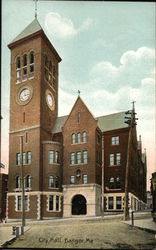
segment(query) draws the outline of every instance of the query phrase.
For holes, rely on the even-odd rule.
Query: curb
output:
[[[129,225],[131,226],[139,229],[153,234],[156,234],[156,230],[151,229],[149,228],[145,228],[137,226],[135,226]]]
[[[9,240],[8,240],[0,246],[0,248],[7,248],[8,245],[12,243],[16,240],[17,236],[14,236],[14,237]]]

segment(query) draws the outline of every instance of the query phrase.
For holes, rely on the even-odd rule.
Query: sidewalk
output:
[[[137,227],[138,228],[146,231],[149,232],[156,234],[156,224],[153,220],[152,218],[141,218],[139,219],[140,218],[134,220],[134,227]],[[132,226],[132,224],[131,220],[127,221],[124,221],[122,222],[128,224]]]
[[[6,244],[8,243],[6,242],[12,242],[15,238],[16,240],[16,235],[13,235],[12,232],[12,226],[1,226],[0,229],[0,248],[4,246]],[[25,233],[30,227],[28,226],[26,226],[24,230]],[[20,230],[19,232],[21,234]],[[20,229],[21,231],[21,228],[19,228]]]

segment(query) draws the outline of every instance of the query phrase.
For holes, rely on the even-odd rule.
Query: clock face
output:
[[[50,90],[46,90],[46,94],[45,92],[46,96],[46,101],[48,106],[51,110],[52,112],[55,108],[55,102],[54,97]]]
[[[53,98],[51,94],[49,93],[47,96],[47,101],[50,107],[52,107],[53,103]]]
[[[21,101],[25,101],[29,99],[30,95],[30,89],[26,88],[24,88],[20,93],[19,97]]]

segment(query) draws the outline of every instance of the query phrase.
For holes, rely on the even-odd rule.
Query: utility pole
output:
[[[124,113],[127,115],[130,115],[130,117],[125,117],[125,119],[128,119],[124,122],[128,124],[130,129],[129,130],[128,144],[127,155],[126,171],[125,178],[125,191],[124,208],[124,220],[128,220],[129,218],[129,209],[128,205],[129,199],[128,194],[129,178],[130,159],[131,155],[131,148],[132,134],[133,128],[136,124],[136,120],[138,120],[135,116],[136,112],[135,114],[134,100],[133,103],[132,101],[133,105],[132,111],[128,111]]]
[[[104,214],[104,137],[102,134],[102,217]]]
[[[25,195],[24,180],[24,175],[23,160],[23,137],[21,134],[20,139],[20,158],[21,172],[22,192],[22,221],[21,234],[24,234],[25,218]]]

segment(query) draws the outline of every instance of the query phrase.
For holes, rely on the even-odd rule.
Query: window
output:
[[[81,177],[81,172],[79,168],[76,172],[76,177],[78,181],[79,181]]]
[[[112,139],[112,145],[119,145],[119,136],[113,136]]]
[[[21,188],[21,180],[20,176],[17,176],[16,179],[16,188]]]
[[[17,57],[16,64],[16,81],[17,83],[20,82],[21,71],[20,67],[21,69],[20,58],[21,57]]]
[[[21,211],[21,196],[17,196],[17,210],[20,211]]]
[[[77,115],[78,123],[80,123],[80,112],[78,112],[78,117]]]
[[[54,186],[54,180],[53,176],[50,176],[49,179],[49,188],[55,187]]]
[[[59,211],[59,196],[56,196],[56,211]]]
[[[50,164],[54,163],[54,151],[50,150],[49,153],[49,162]]]
[[[87,175],[83,175],[83,184],[87,184],[88,180],[88,179]]]
[[[117,153],[116,156],[116,165],[120,165],[120,161],[121,157],[120,153]]]
[[[81,152],[77,152],[77,164],[80,164],[81,162]]]
[[[100,144],[101,139],[99,134],[97,134],[97,144]]]
[[[25,135],[25,143],[28,143],[28,132],[26,132]]]
[[[74,184],[75,182],[75,176],[70,176],[70,184]]]
[[[75,134],[73,132],[72,137],[72,144],[75,144]]]
[[[26,153],[23,153],[23,165],[27,164],[26,163]]]
[[[116,179],[116,188],[119,189],[121,188],[120,183],[120,178],[118,176]]]
[[[25,210],[28,210],[28,196],[25,196]]]
[[[88,160],[88,152],[87,151],[83,151],[83,163],[86,164],[87,164]]]
[[[52,64],[50,60],[49,65],[49,75],[48,79],[50,84],[52,85]]]
[[[75,164],[75,153],[73,151],[70,155],[70,164]]]
[[[84,131],[82,135],[82,141],[85,142],[86,142],[86,132]]]
[[[31,164],[31,152],[29,152],[31,151],[27,152],[27,164]]]
[[[79,132],[77,135],[77,142],[80,143],[81,143],[81,134]]]
[[[109,183],[109,185],[110,189],[114,189],[115,188],[114,183],[114,178],[110,178]]]
[[[58,163],[59,163],[59,153],[60,152],[56,151],[55,156],[55,162]]]
[[[26,53],[23,57],[23,79],[24,81],[27,77],[27,57]]]
[[[16,156],[16,165],[20,165],[20,153],[17,153]]]
[[[34,75],[34,52],[31,52],[30,55],[30,64],[29,73],[29,77],[33,77]]]
[[[31,176],[29,174],[26,178],[26,188],[30,188],[31,186]]]
[[[116,197],[116,209],[121,209],[121,197]]]
[[[55,187],[58,188],[59,188],[59,178],[60,177],[56,176],[55,183]]]
[[[54,207],[54,203],[53,205],[54,201],[53,195],[50,195],[49,198],[49,211],[53,211]]]
[[[114,154],[110,154],[110,166],[113,166],[114,164]]]
[[[108,197],[108,207],[109,209],[113,209],[114,207],[114,198],[112,197]]]

